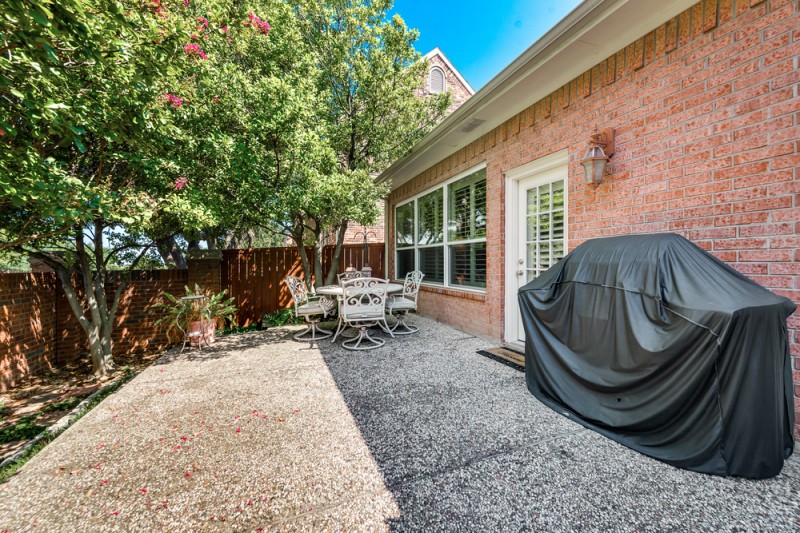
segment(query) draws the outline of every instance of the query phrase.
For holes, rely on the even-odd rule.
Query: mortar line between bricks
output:
[[[575,430],[561,433],[552,436],[548,438],[540,439],[528,445],[517,445],[512,448],[508,447],[500,450],[472,458],[462,463],[445,468],[432,473],[408,477],[401,480],[388,486],[389,490],[394,490],[406,484],[415,483],[420,480],[431,479],[440,475],[451,473],[461,470],[482,462],[494,459],[498,457],[511,454],[519,450],[530,448],[546,443],[552,442],[561,438],[576,434],[588,432],[587,428],[580,428]]]

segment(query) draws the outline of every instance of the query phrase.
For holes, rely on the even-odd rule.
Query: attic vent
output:
[[[444,73],[442,69],[438,67],[432,67],[429,72],[429,88],[431,93],[440,93],[445,91],[445,77]]]
[[[473,130],[486,121],[481,119],[475,118],[471,118],[461,127],[459,131],[464,132],[469,132]]]

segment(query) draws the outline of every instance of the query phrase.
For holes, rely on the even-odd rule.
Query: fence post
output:
[[[187,253],[186,259],[188,272],[187,285],[192,291],[196,283],[202,289],[213,293],[217,293],[221,291],[221,274],[222,250],[194,250]]]

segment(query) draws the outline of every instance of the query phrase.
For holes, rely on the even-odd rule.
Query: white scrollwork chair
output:
[[[361,271],[351,270],[337,274],[337,279],[340,285],[345,281],[358,278],[368,277],[366,273]]]
[[[393,337],[386,322],[385,303],[387,298],[388,280],[369,277],[361,277],[342,282],[343,294],[340,303],[340,317],[344,326],[352,327],[358,330],[358,336],[343,341],[341,346],[353,350],[367,350],[385,345],[385,339],[371,337],[367,328],[378,324]],[[369,343],[362,347],[364,339]]]
[[[333,332],[319,328],[318,325],[321,319],[328,316],[333,310],[336,304],[330,299],[320,296],[314,296],[310,295],[304,281],[297,277],[288,275],[285,281],[294,301],[295,315],[298,317],[303,317],[308,324],[307,329],[295,335],[294,339],[300,341],[307,341],[313,343],[319,340],[327,338],[331,336]]]
[[[387,300],[387,310],[390,314],[395,315],[397,321],[391,329],[392,333],[401,335],[415,333],[420,329],[416,326],[407,324],[405,320],[409,311],[416,311],[417,307],[417,300],[419,289],[424,275],[420,270],[407,273],[404,284],[402,294],[390,296]]]

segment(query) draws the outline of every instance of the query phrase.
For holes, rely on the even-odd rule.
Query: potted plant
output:
[[[192,346],[199,346],[202,341],[209,343],[214,342],[217,325],[227,319],[231,319],[237,309],[233,302],[233,298],[225,299],[226,290],[216,293],[205,292],[198,285],[193,290],[185,286],[185,296],[175,296],[169,293],[164,293],[167,302],[159,302],[155,307],[164,311],[164,315],[156,322],[166,330],[167,337],[170,342],[181,341],[185,331],[188,333]]]

